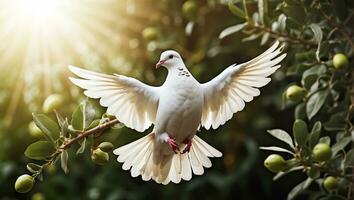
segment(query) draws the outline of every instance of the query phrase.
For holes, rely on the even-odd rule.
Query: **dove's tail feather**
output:
[[[141,175],[143,180],[146,181],[152,179],[157,182],[165,185],[169,183],[169,182],[178,183],[182,180],[190,181],[192,177],[192,174],[201,175],[204,173],[204,168],[209,168],[213,165],[208,157],[221,157],[222,153],[211,146],[197,136],[192,139],[192,145],[189,153],[182,154],[180,153],[164,155],[159,156],[158,162],[154,161],[154,154],[155,134],[151,133],[133,142],[118,148],[113,151],[114,154],[118,155],[117,161],[123,163],[122,169],[126,170],[130,169],[132,178]]]

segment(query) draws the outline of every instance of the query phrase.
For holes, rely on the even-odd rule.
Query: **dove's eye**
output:
[[[169,55],[169,59],[172,59],[174,56],[173,55]]]

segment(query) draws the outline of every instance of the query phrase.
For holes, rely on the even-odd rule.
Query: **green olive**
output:
[[[113,150],[114,146],[111,142],[103,142],[99,144],[98,147],[100,149],[105,152],[109,152],[109,151]]]
[[[328,178],[327,176],[323,182],[323,185],[326,190],[331,191],[337,189],[339,184],[337,178],[332,176],[328,176]]]
[[[15,184],[15,190],[20,193],[26,193],[30,191],[33,187],[34,183],[34,178],[31,176],[27,174],[22,174],[24,175],[19,176],[16,181]]]
[[[52,94],[46,98],[43,104],[43,111],[46,113],[52,112],[53,110],[57,109],[63,105],[63,99],[62,95],[58,94]]]
[[[268,169],[273,172],[277,172],[281,171],[285,169],[287,165],[286,166],[286,162],[283,157],[277,154],[271,154],[266,158],[264,162],[264,166]]]
[[[91,158],[94,163],[101,165],[105,164],[109,162],[109,157],[108,153],[107,153],[103,151],[99,148],[98,148],[94,150],[93,151],[91,155]]]
[[[33,194],[31,198],[31,200],[45,200],[45,197],[43,193],[38,192],[34,194]]]
[[[192,19],[196,16],[198,8],[197,3],[195,1],[189,0],[185,2],[182,7],[182,12],[184,16],[188,19]]]
[[[301,87],[296,85],[293,85],[289,87],[286,91],[286,98],[291,101],[297,102],[302,100],[305,96],[306,95],[306,91],[305,89]]]
[[[35,138],[40,138],[44,136],[42,131],[40,131],[42,130],[38,128],[36,124],[32,121],[33,122],[30,122],[28,126],[28,130],[31,136]]]
[[[312,154],[315,160],[320,162],[329,160],[331,158],[332,154],[332,153],[331,149],[329,145],[325,143],[320,143],[316,145],[315,146],[312,151]]]
[[[145,28],[142,32],[142,35],[145,40],[150,41],[156,40],[158,37],[158,32],[157,28],[153,27],[149,27]]]
[[[349,63],[347,58],[344,54],[338,53],[339,54],[335,54],[333,58],[333,66],[337,69],[341,69],[345,68],[348,64]]]

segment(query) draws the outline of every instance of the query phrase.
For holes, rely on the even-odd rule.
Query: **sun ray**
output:
[[[84,0],[80,1],[64,0],[5,0],[0,2],[0,40],[5,42],[0,43],[0,70],[8,68],[11,72],[6,78],[15,82],[11,99],[6,114],[6,121],[11,122],[21,98],[28,88],[28,83],[24,80],[32,80],[37,79],[40,89],[40,96],[44,97],[53,91],[53,74],[54,68],[63,67],[77,61],[79,57],[81,62],[90,66],[98,64],[96,57],[100,58],[104,57],[113,56],[115,51],[109,49],[115,49],[120,37],[118,33],[120,30],[113,26],[119,18],[119,11],[125,9],[119,7],[123,2],[111,0]],[[102,40],[110,37],[111,40]]]

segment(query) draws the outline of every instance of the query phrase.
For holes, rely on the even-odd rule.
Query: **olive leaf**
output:
[[[324,123],[324,126],[325,130],[332,131],[341,131],[345,130],[346,126],[346,121],[347,111],[343,111],[345,112],[339,112],[332,115],[328,121]]]
[[[37,173],[41,168],[41,166],[37,164],[33,163],[28,163],[26,166],[27,170],[31,172],[32,173]]]
[[[246,23],[241,23],[243,24],[239,24],[232,26],[231,26],[223,30],[219,35],[219,39],[221,39],[225,38],[225,37],[235,33],[241,30],[248,24]]]
[[[58,123],[61,128],[64,122],[64,118],[55,110],[54,112],[55,112]]]
[[[322,126],[321,122],[317,121],[312,128],[309,138],[309,145],[311,149],[317,144],[320,137]]]
[[[280,147],[274,146],[265,147],[261,146],[263,147],[259,147],[259,149],[264,150],[276,151],[281,152],[285,152],[293,155],[294,153],[286,149]]]
[[[302,170],[305,168],[302,166],[295,166],[297,167],[293,167],[286,171],[282,172],[282,171],[277,173],[273,178],[273,181],[275,181],[279,179],[285,175],[294,171]]]
[[[258,11],[260,16],[260,20],[262,23],[263,25],[265,22],[265,18],[264,20],[265,16],[269,15],[268,14],[268,0],[259,0],[258,3]]]
[[[354,149],[352,149],[348,151],[345,156],[344,163],[345,166],[354,167]]]
[[[84,101],[76,108],[72,115],[71,125],[75,130],[79,130],[82,131],[89,127],[89,126],[96,116],[96,112],[92,104],[87,101]]]
[[[81,142],[80,148],[76,151],[76,154],[80,154],[84,152],[86,147],[86,140],[87,140],[85,136]]]
[[[294,145],[293,141],[291,137],[286,131],[279,129],[275,129],[271,130],[268,130],[267,132],[276,138],[286,143],[293,149],[295,148]]]
[[[43,160],[51,156],[55,151],[55,149],[52,143],[48,141],[37,141],[37,142],[30,144],[26,149],[24,155],[25,153],[25,156],[31,159],[39,160]]]
[[[313,180],[311,178],[307,178],[307,179],[295,186],[289,193],[287,197],[287,200],[291,200],[293,199],[299,194],[307,188],[308,188]]]
[[[305,103],[301,103],[297,105],[295,109],[294,114],[295,119],[305,119],[306,117],[306,108]]]
[[[299,146],[304,146],[307,140],[308,134],[308,129],[307,125],[303,120],[299,119],[296,119],[293,125],[293,133],[295,141]]]
[[[62,152],[60,157],[61,159],[61,167],[64,172],[64,173],[68,173],[68,163],[67,165],[68,161],[68,152],[66,150],[62,150],[64,151]]]
[[[239,8],[231,2],[229,2],[228,5],[230,11],[235,15],[242,18],[245,18],[245,14],[243,10]]]
[[[303,72],[305,73],[302,74],[302,78],[301,82],[304,87],[308,90],[310,90],[312,85],[316,82],[320,75],[323,75],[327,70],[326,66],[324,65],[317,65],[313,67]]]
[[[39,127],[41,129],[47,139],[53,143],[55,143],[55,140],[59,138],[60,132],[59,128],[56,122],[55,122],[44,114],[32,114],[33,116],[34,121],[38,128]]]
[[[317,61],[321,62],[320,61],[320,57],[319,56],[320,52],[321,44],[323,37],[323,33],[319,25],[317,24],[311,24],[310,27],[314,34],[315,39],[318,44],[316,52],[316,57]]]
[[[330,137],[326,136],[324,137],[322,137],[320,138],[318,143],[324,143],[330,145],[331,141]]]
[[[322,90],[321,90],[313,94],[308,100],[306,104],[306,109],[308,118],[311,119],[315,116],[324,104],[327,97],[329,93],[330,92],[326,89]]]
[[[340,151],[344,149],[352,140],[352,137],[350,136],[345,136],[347,137],[343,137],[338,140],[331,148],[332,148],[332,152],[334,156],[335,155]]]
[[[68,120],[66,117],[62,124],[60,134],[61,137],[65,137],[67,136],[69,131],[68,127],[69,125]]]

